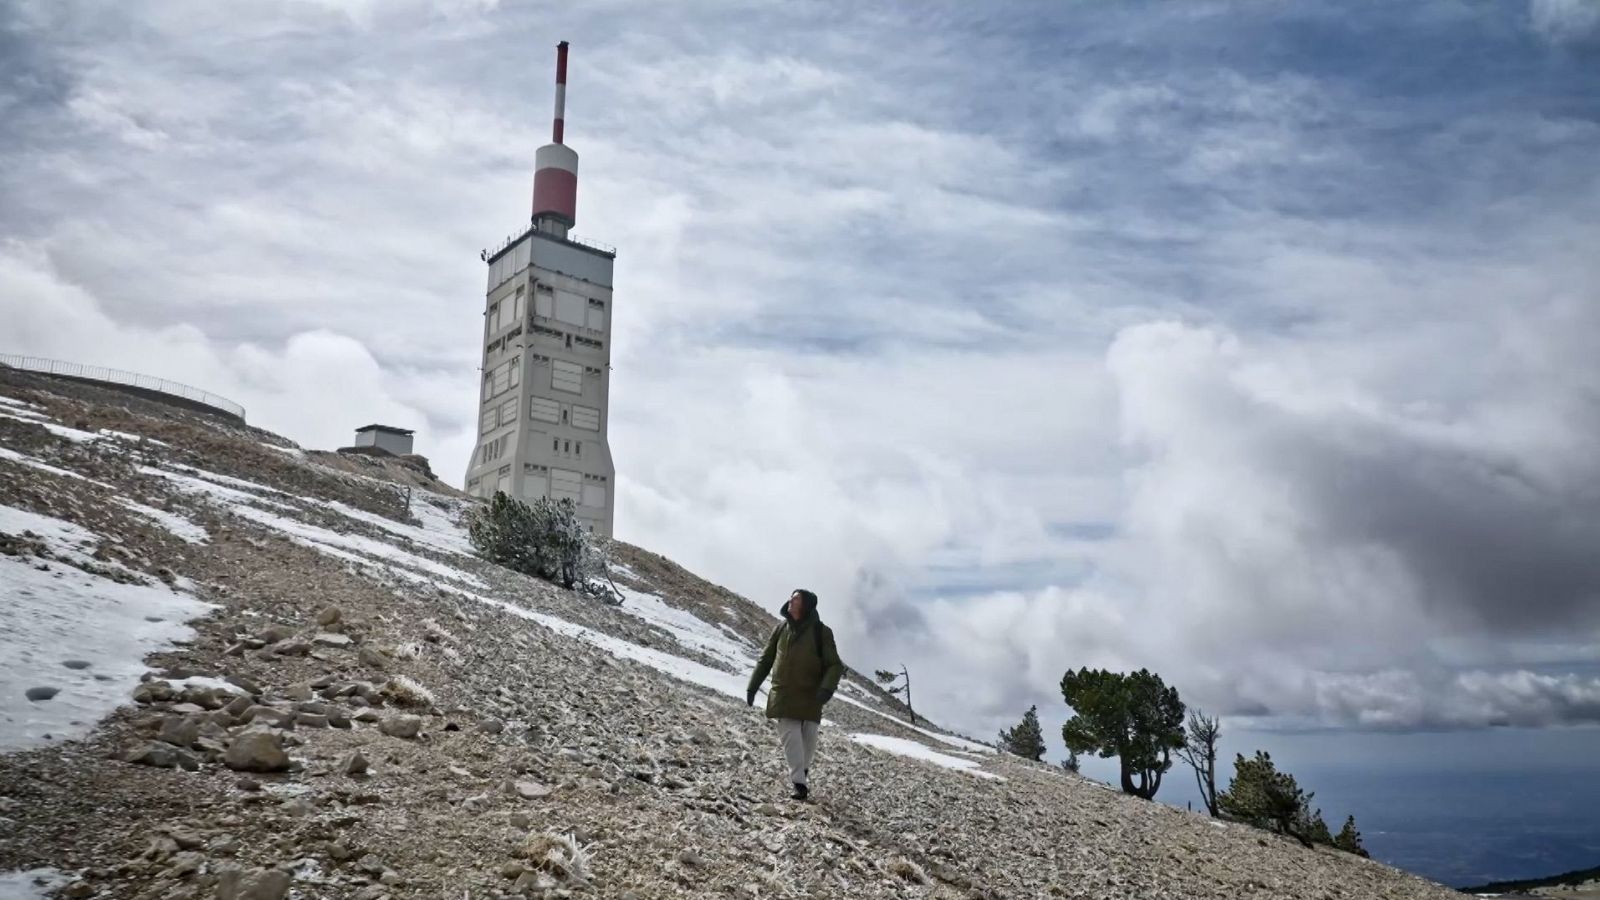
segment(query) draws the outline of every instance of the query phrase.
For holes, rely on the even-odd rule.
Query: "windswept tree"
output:
[[[1268,752],[1257,750],[1253,759],[1246,760],[1241,754],[1236,755],[1235,772],[1227,790],[1217,796],[1220,811],[1246,823],[1292,837],[1308,847],[1312,846],[1316,820],[1320,822],[1320,814],[1313,818],[1309,804],[1314,795],[1302,791],[1292,775],[1277,770]],[[1325,823],[1320,831],[1328,832]]]
[[[1218,817],[1216,782],[1216,771],[1217,751],[1220,734],[1220,718],[1206,716],[1201,710],[1196,709],[1189,712],[1185,745],[1177,749],[1177,755],[1194,771],[1199,791],[1211,817]]]
[[[999,735],[1001,745],[1006,751],[1022,757],[1036,761],[1041,760],[1046,750],[1035,706],[1030,707],[1018,725],[1010,729],[1002,730]]]
[[[610,587],[605,558],[578,519],[575,504],[569,499],[538,498],[533,504],[527,504],[497,491],[488,504],[475,510],[467,520],[469,539],[479,555],[487,560],[523,573],[544,579],[613,604],[621,604],[621,594]]]
[[[1347,819],[1341,831],[1333,838],[1332,843],[1336,848],[1365,858],[1370,854],[1365,850],[1361,840],[1361,834],[1356,828],[1352,814]]]
[[[1081,766],[1079,758],[1076,752],[1069,749],[1069,755],[1061,761],[1061,765],[1064,770],[1079,775]]]
[[[875,670],[875,679],[888,693],[898,696],[903,695],[903,701],[906,706],[910,719],[911,724],[915,725],[917,721],[911,699],[911,686],[909,673],[903,663],[899,674],[889,670]]]
[[[1184,719],[1185,709],[1176,689],[1166,686],[1159,676],[1144,669],[1128,674],[1082,668],[1064,675],[1060,690],[1075,714],[1063,726],[1063,740],[1070,751],[1119,758],[1121,789],[1126,793],[1152,800],[1172,762],[1171,753],[1185,745]]]

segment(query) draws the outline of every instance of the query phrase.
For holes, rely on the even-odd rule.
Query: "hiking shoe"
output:
[[[791,799],[798,801],[807,801],[809,793],[808,785],[800,783],[793,784],[794,790]]]

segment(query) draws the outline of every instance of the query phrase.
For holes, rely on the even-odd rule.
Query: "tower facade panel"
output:
[[[541,497],[572,499],[585,528],[610,537],[614,524],[615,470],[608,439],[613,254],[534,228],[488,259],[489,281],[484,314],[482,382],[480,388],[478,441],[466,477],[467,492],[489,498],[498,490],[529,503]]]

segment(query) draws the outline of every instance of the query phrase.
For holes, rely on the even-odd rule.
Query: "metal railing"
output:
[[[246,414],[243,406],[218,395],[176,382],[128,371],[73,363],[44,358],[0,353],[0,365],[26,371],[121,384],[175,396],[223,411],[242,420]]]
[[[570,231],[564,238],[542,233],[546,238],[575,244],[616,256],[616,247],[602,241],[577,236]],[[508,248],[533,234],[538,233],[537,223],[517,234],[508,237],[492,249],[486,249],[480,252],[481,258],[486,261],[494,259],[500,255]]]

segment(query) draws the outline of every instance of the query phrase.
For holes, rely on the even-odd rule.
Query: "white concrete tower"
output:
[[[543,496],[572,499],[586,528],[610,537],[614,520],[615,470],[607,438],[614,250],[575,240],[569,232],[575,222],[578,156],[563,143],[567,42],[558,44],[556,100],[553,142],[537,149],[531,226],[484,257],[488,267],[478,441],[465,478],[468,493],[489,498],[498,490],[528,502]]]

